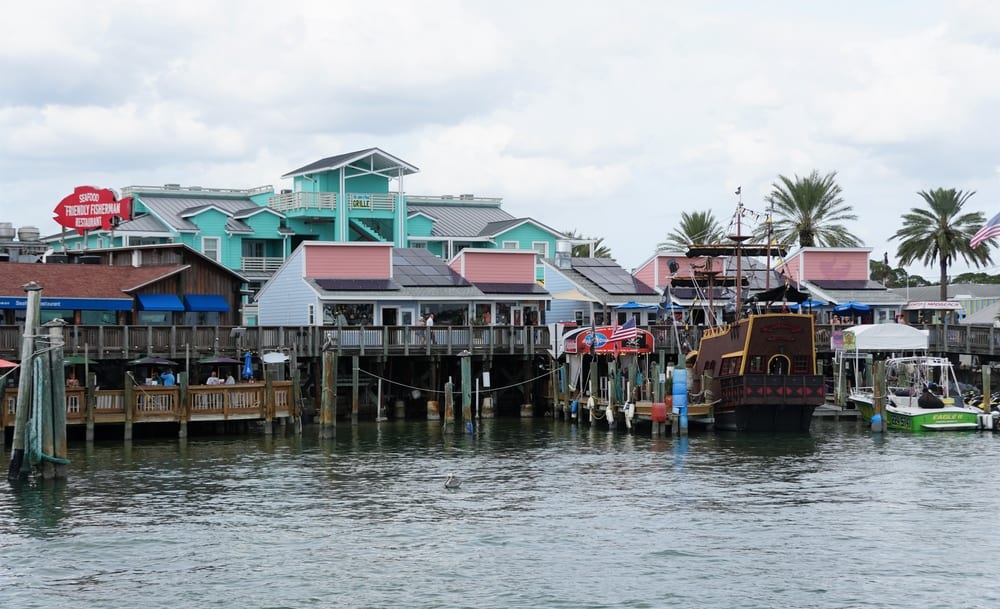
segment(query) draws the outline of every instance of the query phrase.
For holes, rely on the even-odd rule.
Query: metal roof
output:
[[[373,146],[367,149],[327,157],[313,162],[284,174],[281,178],[285,178],[340,169],[354,164],[360,170],[367,171],[388,177],[397,177],[401,169],[404,176],[419,172],[418,168]]]
[[[425,249],[417,248],[393,248],[392,256],[393,272],[393,277],[400,285],[408,287],[461,287],[471,285],[468,281],[450,267],[444,261]]]
[[[422,213],[434,218],[432,237],[471,237],[480,236],[486,227],[492,223],[518,221],[512,215],[501,209],[498,205],[477,203],[470,205],[463,205],[456,203],[451,203],[438,205],[430,204],[409,204],[408,205],[409,214]]]
[[[231,215],[227,222],[226,230],[234,232],[254,232],[248,225],[231,217],[240,212],[255,211],[262,208],[248,198],[196,197],[186,197],[140,196],[141,203],[171,228],[178,231],[197,231],[199,227],[182,216],[193,213],[210,206],[217,208],[222,212]],[[128,222],[121,224],[120,229],[132,223]]]

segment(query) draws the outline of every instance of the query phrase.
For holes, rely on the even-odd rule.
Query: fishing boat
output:
[[[972,431],[980,428],[979,416],[982,410],[965,403],[960,391],[951,361],[944,357],[928,356],[888,358],[885,363],[886,389],[885,415],[887,428],[908,431]],[[858,394],[859,404],[866,403],[870,412],[874,401],[873,393],[866,398]]]
[[[735,218],[736,234],[730,236],[733,245],[690,246],[687,256],[709,260],[715,256],[729,256],[736,260],[736,276],[729,282],[715,270],[708,278],[708,282],[736,286],[732,320],[705,329],[696,351],[688,355],[690,404],[711,404],[716,429],[742,431],[780,431],[803,432],[809,430],[815,408],[825,403],[825,386],[823,376],[817,373],[814,317],[808,313],[791,311],[788,304],[806,301],[810,296],[784,280],[771,289],[770,256],[785,254],[774,245],[753,246],[743,243],[750,236],[741,234],[740,222],[743,212],[741,203]],[[766,287],[750,298],[746,311],[743,306],[743,290],[750,285],[743,275],[742,256],[766,256]],[[715,268],[706,262],[705,268]]]

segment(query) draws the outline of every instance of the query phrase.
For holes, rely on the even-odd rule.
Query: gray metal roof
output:
[[[120,233],[125,232],[154,233],[160,232],[165,233],[171,233],[169,227],[153,215],[148,214],[144,214],[136,217],[132,220],[121,223],[115,230]]]
[[[508,222],[517,219],[496,205],[485,205],[480,203],[469,205],[463,205],[455,203],[438,205],[430,204],[408,204],[408,209],[410,214],[418,212],[426,214],[435,219],[432,231],[432,236],[449,238],[472,237],[479,236],[489,224],[499,222]]]
[[[391,177],[395,177],[400,169],[404,175],[416,174],[420,169],[375,147],[328,157],[313,162],[284,174],[282,178],[292,177],[307,174],[339,169],[360,161],[369,161],[363,168]]]
[[[261,207],[248,198],[196,197],[178,197],[140,196],[140,200],[143,205],[160,218],[171,228],[178,231],[197,231],[199,227],[182,216],[186,213],[195,212],[208,206],[213,206],[232,216],[240,212],[255,211]],[[235,232],[253,232],[248,225],[231,217],[227,222],[227,230]]]

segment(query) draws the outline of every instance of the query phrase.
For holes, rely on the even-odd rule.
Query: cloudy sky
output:
[[[409,194],[462,194],[502,197],[509,213],[605,239],[617,261],[629,269],[648,258],[685,211],[710,210],[726,224],[736,206],[735,188],[742,186],[744,205],[758,211],[777,176],[835,171],[844,197],[860,217],[850,227],[878,259],[897,248],[889,240],[903,212],[922,204],[916,192],[939,187],[978,191],[967,207],[991,217],[1000,211],[1000,163],[996,141],[1000,88],[1000,4],[993,2],[676,2],[486,1],[382,2],[296,1],[53,2],[40,0],[5,5],[5,29],[0,45],[0,220],[57,232],[51,210],[77,184],[111,187],[176,183],[209,187],[291,186],[280,174],[326,156],[376,146],[421,168],[405,185]],[[912,272],[936,278],[935,269],[911,267]]]

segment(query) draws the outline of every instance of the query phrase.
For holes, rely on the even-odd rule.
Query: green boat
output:
[[[947,358],[931,356],[915,356],[887,359],[885,364],[887,397],[885,408],[887,428],[908,431],[973,431],[980,428],[979,416],[983,411],[966,403],[960,393],[951,362]]]

